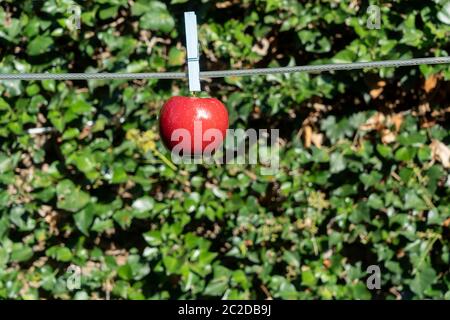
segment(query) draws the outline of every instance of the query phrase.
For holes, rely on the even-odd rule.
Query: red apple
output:
[[[188,154],[202,154],[206,148],[209,150],[217,148],[224,140],[228,126],[228,113],[226,108],[218,99],[212,98],[202,98],[192,97],[176,96],[169,99],[161,109],[159,122],[160,126],[160,133],[162,140],[167,148],[172,151],[175,146]]]

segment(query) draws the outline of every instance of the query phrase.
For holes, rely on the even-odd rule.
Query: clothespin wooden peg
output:
[[[189,88],[190,91],[201,91],[200,78],[199,55],[198,39],[197,28],[197,21],[196,17],[195,12],[184,12],[185,24],[186,37],[187,59],[188,76]]]

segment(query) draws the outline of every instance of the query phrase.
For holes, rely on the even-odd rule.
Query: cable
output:
[[[393,60],[369,62],[343,63],[318,65],[298,66],[289,67],[267,68],[261,69],[239,70],[211,71],[200,72],[201,77],[208,78],[214,78],[232,76],[239,76],[262,75],[281,73],[306,72],[313,73],[342,70],[348,70],[370,68],[395,67],[412,66],[426,64],[443,64],[450,63],[450,57],[439,57],[435,58],[420,58],[404,60]]]
[[[170,72],[166,73],[22,73],[0,74],[0,80],[101,80],[124,79],[182,79],[186,78],[186,74],[181,72]]]
[[[282,73],[288,73],[301,72],[316,73],[343,70],[349,70],[371,68],[396,67],[422,65],[445,64],[450,63],[450,57],[434,57],[430,58],[420,58],[400,60],[392,60],[367,62],[343,63],[286,67],[269,68],[238,70],[208,71],[200,72],[200,78],[216,78],[234,76],[241,76],[264,75]],[[45,80],[49,79],[58,80],[101,80],[124,79],[183,79],[187,78],[187,74],[183,72],[168,72],[166,73],[20,73],[0,74],[0,80]]]

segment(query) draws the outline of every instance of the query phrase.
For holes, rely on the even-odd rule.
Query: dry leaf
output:
[[[43,205],[38,210],[39,215],[44,218],[44,220],[49,226],[49,230],[50,234],[58,235],[59,234],[59,230],[57,226],[58,225],[59,215],[51,206]]]
[[[450,107],[446,107],[448,108],[437,110],[433,110],[431,114],[432,117],[434,118],[439,117],[443,117],[448,116],[445,114],[450,113]]]
[[[324,259],[323,262],[323,264],[327,269],[331,267],[332,263],[330,259]]]
[[[304,145],[306,148],[310,148],[311,144],[312,132],[312,128],[310,126],[306,126],[304,129]]]
[[[424,85],[423,87],[426,93],[428,93],[432,91],[436,86],[439,78],[439,74],[434,74],[430,76],[425,80]]]
[[[84,127],[78,138],[79,140],[83,140],[84,139],[88,136],[89,136],[91,132],[91,128],[93,127],[88,126],[86,127]]]
[[[318,104],[317,102],[313,104],[313,107],[315,111],[320,112],[326,111],[327,109],[326,105],[319,103]]]
[[[397,131],[398,133],[403,122],[403,114],[399,113],[390,117],[390,122],[394,124],[396,133]]]
[[[371,117],[363,124],[358,128],[361,130],[366,131],[379,130],[383,128],[384,126],[385,117],[383,113],[378,112]]]
[[[430,106],[428,102],[427,102],[425,103],[424,103],[420,105],[419,105],[418,109],[419,111],[419,115],[423,115],[426,114],[426,113],[431,111]]]
[[[373,100],[374,99],[375,99],[379,97],[383,91],[385,89],[381,88],[377,88],[375,89],[371,89],[369,93]]]
[[[311,138],[312,142],[317,148],[321,148],[322,144],[323,144],[324,136],[322,133],[313,133]]]
[[[383,129],[382,133],[382,137],[381,139],[384,144],[388,144],[394,142],[396,138],[396,135],[391,131],[387,129]]]
[[[432,126],[436,125],[436,121],[434,120],[427,120],[425,119],[421,124],[421,128],[425,128],[423,129],[434,127]]]
[[[262,45],[256,44],[252,47],[252,51],[261,56],[266,56],[270,47],[270,43],[268,39],[264,38],[260,40],[260,44]]]
[[[450,226],[450,218],[448,218],[443,222],[443,226],[448,227]]]
[[[446,168],[450,168],[450,148],[443,143],[435,139],[433,139],[431,144],[430,145],[431,150],[433,159],[437,161],[441,162],[445,169]]]
[[[386,86],[386,82],[384,80],[380,80],[375,83],[369,81],[369,85],[371,88],[370,92],[369,93],[373,100],[377,98],[381,95],[383,91],[385,86]]]
[[[216,3],[216,7],[220,9],[224,9],[232,6],[233,4],[233,2],[231,1],[226,1],[222,2]]]

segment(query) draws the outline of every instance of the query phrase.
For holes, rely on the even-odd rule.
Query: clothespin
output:
[[[198,41],[197,26],[197,21],[196,17],[195,12],[184,12],[185,24],[186,37],[187,59],[188,76],[189,88],[190,91],[201,91],[200,80],[199,53]]]

